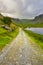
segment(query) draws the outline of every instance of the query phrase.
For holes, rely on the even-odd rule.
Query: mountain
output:
[[[42,19],[43,21],[43,14],[37,16],[36,15],[35,20]]]
[[[43,27],[43,14],[41,14],[37,16],[33,19],[24,19],[12,18],[10,16],[11,19],[17,26],[25,28],[26,27]],[[1,13],[0,15],[0,20],[4,18],[5,16],[4,17]]]
[[[41,14],[37,16],[33,19],[18,19],[12,18],[15,22],[16,24],[17,22],[18,26],[25,27],[43,27],[43,14]]]
[[[35,21],[41,23],[43,23],[43,14],[36,16],[34,20]]]

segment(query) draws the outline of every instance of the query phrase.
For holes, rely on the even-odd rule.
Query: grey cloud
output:
[[[0,0],[0,13],[6,13],[6,15],[9,14],[9,15],[13,15],[14,17],[23,18],[30,18],[35,17],[35,16],[43,13],[43,0]]]

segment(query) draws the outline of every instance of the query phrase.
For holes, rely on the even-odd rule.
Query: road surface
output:
[[[20,30],[20,32],[16,39],[12,41],[14,42],[11,42],[10,47],[9,45],[5,51],[5,48],[3,53],[1,53],[0,58],[0,65],[43,65],[43,51],[42,53],[41,49],[38,48],[38,46],[32,43],[22,30]]]

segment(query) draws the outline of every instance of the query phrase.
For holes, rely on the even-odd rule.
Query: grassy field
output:
[[[43,26],[43,20],[41,20],[35,21],[37,20],[34,21],[30,19],[31,20],[27,19],[23,19],[25,20],[22,19],[18,21],[15,21],[15,23],[20,27],[22,28],[31,27],[29,28],[34,27],[38,27],[42,28]]]
[[[0,50],[12,41],[17,35],[19,31],[18,29],[15,30],[11,32],[9,32],[3,28],[0,28]]]
[[[43,27],[43,23],[32,23],[34,22],[30,23],[26,21],[27,22],[22,21],[24,22],[18,24],[18,26],[20,26],[22,28],[31,27],[29,28],[33,27],[37,28],[38,27],[42,28]]]
[[[31,31],[24,30],[25,32],[29,37],[32,42],[34,42],[39,45],[40,48],[43,49],[43,35],[38,34]]]

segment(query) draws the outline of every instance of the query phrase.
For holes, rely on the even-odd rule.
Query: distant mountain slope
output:
[[[40,15],[35,17],[36,20],[41,19],[43,20],[43,14]]]
[[[24,19],[12,18],[10,17],[13,22],[20,27],[24,27],[22,28],[27,27],[43,27],[43,14],[41,14],[37,16],[33,19]],[[0,16],[0,20],[4,18],[4,17],[1,13]]]
[[[43,14],[37,16],[33,19],[19,19],[11,18],[19,25],[17,26],[26,27],[43,27]]]
[[[43,14],[36,16],[34,20],[35,21],[41,23],[43,23]]]

